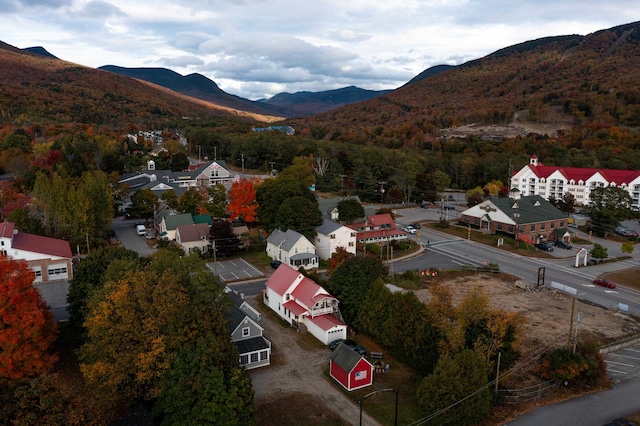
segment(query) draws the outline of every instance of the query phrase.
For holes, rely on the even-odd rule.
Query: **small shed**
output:
[[[341,342],[330,357],[330,375],[347,390],[350,391],[372,385],[373,380],[373,365],[367,360]]]

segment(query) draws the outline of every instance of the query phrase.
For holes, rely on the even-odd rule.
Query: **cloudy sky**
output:
[[[274,0],[0,0],[0,40],[19,48],[42,46],[61,59],[92,67],[110,64],[128,67],[165,67],[184,75],[196,72],[211,78],[226,92],[254,100],[284,92],[331,90],[351,85],[373,90],[397,88],[427,68],[440,64],[455,65],[484,56],[503,47],[542,37],[571,34],[585,35],[603,29],[640,20],[640,8],[635,0]]]

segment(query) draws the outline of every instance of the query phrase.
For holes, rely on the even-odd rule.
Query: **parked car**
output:
[[[622,226],[618,226],[613,230],[618,234],[627,237],[638,237],[638,233],[634,231]]]
[[[362,356],[365,356],[367,351],[365,347],[358,345],[355,341],[348,339],[338,339],[329,343],[329,347],[332,351],[336,349],[340,343],[344,343],[348,347],[358,353]]]
[[[417,232],[417,231],[413,226],[409,225],[408,225],[404,227],[403,226],[402,230],[408,233],[412,234],[416,234]]]
[[[421,225],[418,223],[413,223],[408,226],[410,226],[416,229],[416,230],[421,229]]]
[[[455,210],[455,206],[451,205],[445,205],[444,208],[446,210]]]
[[[568,250],[572,249],[572,246],[569,244],[563,241],[556,241],[555,244],[556,247],[559,247]]]
[[[282,263],[281,261],[277,260],[272,260],[270,263],[271,267],[275,269],[277,269]]]
[[[533,245],[540,250],[547,252],[553,252],[554,250],[552,246],[551,242],[541,242]]]
[[[608,288],[616,288],[616,284],[615,284],[608,280],[604,279],[597,279],[593,280],[593,282],[594,284]]]

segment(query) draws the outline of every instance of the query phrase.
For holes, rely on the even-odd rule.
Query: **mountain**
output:
[[[446,136],[464,136],[472,134],[482,138],[503,138],[513,136],[525,136],[530,133],[549,135],[578,125],[617,126],[634,129],[640,126],[640,30],[640,21],[585,35],[568,35],[542,38],[504,48],[482,58],[471,61],[413,82],[380,97],[302,119],[287,121],[295,128],[308,128],[316,136],[338,140],[355,140],[363,144],[378,144],[389,146],[416,145]]]
[[[80,123],[122,127],[128,123],[149,126],[160,126],[164,123],[190,117],[206,118],[221,117],[231,120],[243,119],[248,122],[263,121],[274,121],[275,117],[267,117],[235,110],[186,96],[163,87],[104,71],[82,66],[28,51],[0,42],[0,99],[0,125],[17,122],[28,123]]]
[[[43,47],[39,46],[35,46],[37,47],[30,47],[22,49],[22,50],[39,55],[54,59],[60,59],[55,56],[49,52]]]
[[[324,112],[346,105],[368,100],[382,95],[391,92],[391,90],[379,91],[366,90],[353,86],[343,88],[334,90],[318,92],[313,92],[303,91],[292,94],[288,93],[281,93],[261,102],[280,107],[289,111],[291,116],[301,117]]]
[[[128,77],[150,82],[170,89],[182,94],[219,105],[239,110],[261,114],[280,116],[288,116],[287,112],[276,106],[266,105],[229,94],[220,89],[215,82],[200,74],[195,73],[185,76],[165,68],[128,68],[111,65],[107,65],[97,68],[103,70]]]
[[[429,68],[419,74],[408,82],[407,84],[411,84],[425,79],[432,76],[451,69],[456,67],[449,65],[438,65]]]
[[[374,91],[362,89],[352,86],[331,91],[313,92],[281,93],[267,100],[251,101],[225,92],[219,88],[215,82],[200,74],[196,73],[184,76],[166,68],[128,68],[111,65],[107,65],[98,68],[129,77],[147,81],[163,86],[180,93],[231,108],[263,114],[276,115],[286,117],[302,117],[326,111],[350,104],[373,98],[389,92],[390,91]]]

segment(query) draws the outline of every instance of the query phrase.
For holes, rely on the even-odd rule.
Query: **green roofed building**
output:
[[[532,244],[553,240],[569,241],[571,236],[568,227],[568,216],[545,199],[538,195],[519,197],[519,191],[515,190],[511,192],[512,197],[486,200],[462,212],[459,224],[491,233],[505,234],[517,236],[519,240]]]

